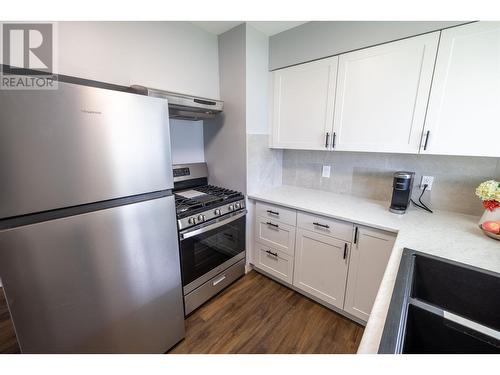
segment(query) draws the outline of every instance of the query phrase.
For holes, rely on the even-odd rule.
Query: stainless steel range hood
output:
[[[200,120],[214,118],[218,113],[222,112],[223,106],[223,101],[198,97],[155,89],[137,85],[133,85],[132,87],[137,93],[154,97],[165,98],[168,100],[170,118],[188,120]]]

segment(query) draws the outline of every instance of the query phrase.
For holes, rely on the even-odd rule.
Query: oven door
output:
[[[246,211],[242,211],[222,217],[215,221],[191,228],[180,233],[180,247],[181,259],[182,279],[184,294],[187,294],[238,261],[245,258],[245,237]]]

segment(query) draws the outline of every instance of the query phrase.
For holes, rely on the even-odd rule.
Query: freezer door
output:
[[[0,218],[9,217],[155,191],[173,188],[170,148],[168,105],[166,100],[127,93],[60,82],[57,90],[0,90]]]
[[[2,231],[0,233],[0,273],[22,353],[163,353],[184,337],[184,321],[179,256],[173,196],[157,199]]]

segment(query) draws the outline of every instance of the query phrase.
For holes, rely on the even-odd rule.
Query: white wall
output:
[[[465,23],[464,21],[343,21],[313,21],[275,35],[270,38],[270,50],[269,69],[272,70],[341,53],[407,37]]]
[[[127,86],[137,84],[166,90],[219,99],[218,47],[217,37],[188,22],[165,22],[58,22],[58,73]]]
[[[247,165],[247,193],[252,193],[263,189],[281,184],[282,168],[282,150],[268,149],[268,104],[269,92],[268,87],[271,75],[268,71],[268,65],[269,37],[247,23],[246,28],[246,101]]]
[[[171,119],[170,124],[172,152],[172,160],[173,164],[178,164],[202,162],[205,162],[204,148],[203,125],[203,121],[197,121],[175,120]]]

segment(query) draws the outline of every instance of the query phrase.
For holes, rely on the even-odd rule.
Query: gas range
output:
[[[243,194],[239,192],[211,185],[203,185],[174,192],[178,226],[179,231],[211,220],[245,208],[245,202]]]
[[[195,164],[175,165],[173,170],[175,203],[176,207],[182,280],[184,298],[185,314],[188,315],[206,301],[244,274],[245,270],[246,248],[246,217],[245,198],[242,193],[208,184],[208,175],[206,163],[193,163]]]

